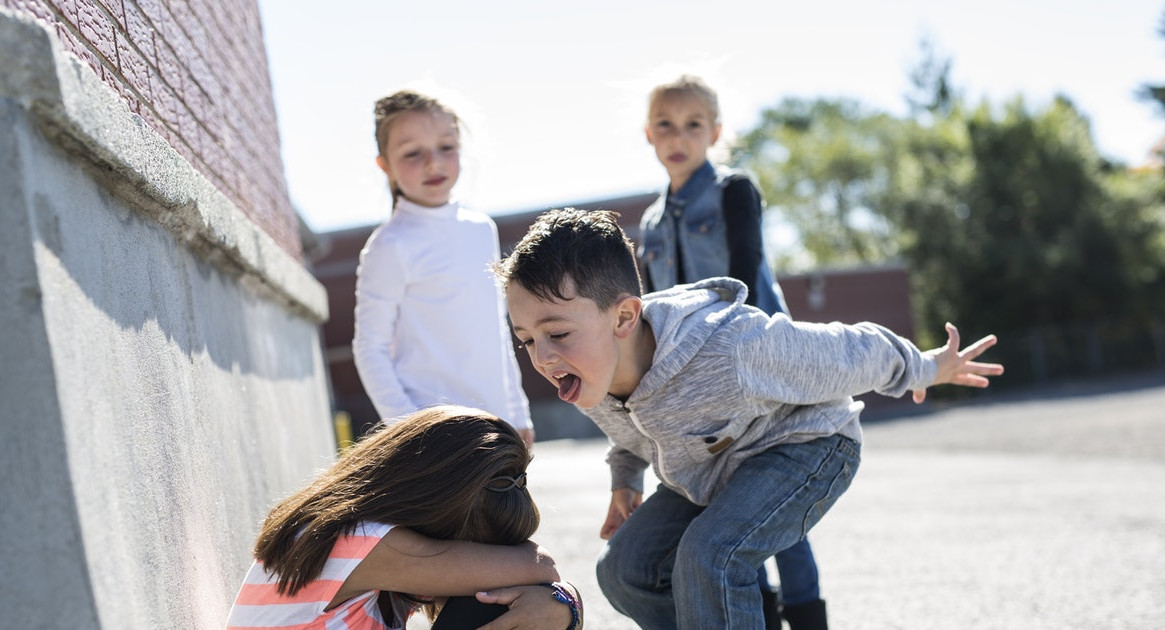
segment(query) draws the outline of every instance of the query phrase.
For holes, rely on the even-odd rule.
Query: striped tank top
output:
[[[354,569],[393,526],[379,523],[361,522],[351,535],[340,537],[333,548],[320,575],[297,592],[294,596],[282,595],[277,590],[277,575],[268,573],[257,560],[253,563],[231,609],[227,622],[227,630],[280,629],[404,630],[403,619],[383,621],[377,601],[381,591],[369,591],[345,601],[335,608],[325,612],[325,608]]]

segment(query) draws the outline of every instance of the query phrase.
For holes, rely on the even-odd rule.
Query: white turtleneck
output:
[[[433,208],[420,206],[401,198],[391,217],[372,234],[361,253],[357,276],[353,352],[361,381],[383,419],[393,418],[433,404],[448,403],[479,407],[504,419],[517,429],[531,428],[528,402],[523,390],[503,298],[489,266],[501,257],[496,225],[488,215],[462,207],[456,202]]]

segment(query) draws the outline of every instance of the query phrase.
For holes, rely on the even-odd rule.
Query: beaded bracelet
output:
[[[555,600],[568,606],[571,613],[571,623],[565,630],[579,630],[581,626],[581,601],[572,594],[569,590],[559,583],[548,583],[540,584],[552,590],[552,596]]]

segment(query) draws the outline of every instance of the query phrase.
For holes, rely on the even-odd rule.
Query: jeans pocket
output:
[[[853,442],[845,438],[838,438],[843,441],[830,453],[829,458],[836,461],[823,472],[825,477],[832,475],[824,495],[810,507],[804,518],[802,528],[802,537],[808,534],[809,530],[820,521],[852,483],[858,466],[857,456],[854,448],[850,446]],[[836,468],[836,472],[828,472]]]

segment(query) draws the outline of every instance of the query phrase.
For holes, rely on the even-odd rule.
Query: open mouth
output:
[[[571,374],[562,374],[564,375],[554,377],[558,384],[558,395],[561,400],[572,404],[577,401],[581,392],[581,380],[578,376]]]

